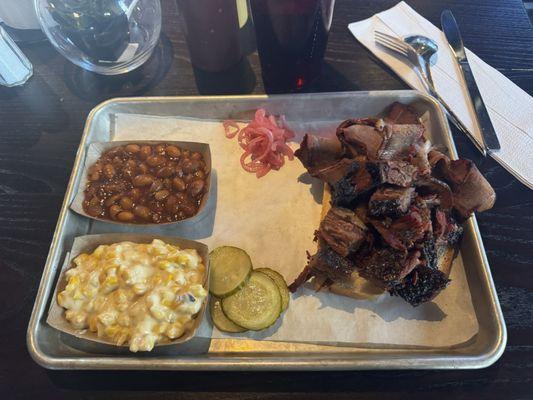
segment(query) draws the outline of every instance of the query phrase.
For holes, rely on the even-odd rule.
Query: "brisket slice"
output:
[[[399,296],[413,306],[417,306],[425,302],[432,300],[441,290],[445,288],[450,281],[442,271],[425,266],[418,265],[412,272],[408,274],[402,282],[390,287],[389,292],[393,295]]]
[[[309,134],[306,134],[303,139],[298,150],[295,151],[295,155],[302,163],[306,169],[314,168],[320,169],[334,164],[342,158],[342,147],[337,138],[326,138]]]
[[[337,207],[332,207],[321,222],[318,234],[334,251],[343,257],[346,257],[352,253],[357,251],[366,238],[367,228],[364,223],[360,220],[354,212],[348,209]]]
[[[456,160],[451,160],[444,158],[440,158],[435,164],[433,173],[436,177],[445,181],[451,188],[453,195],[453,206],[462,218],[468,218],[474,211],[484,211],[493,207],[496,198],[496,194],[488,181],[483,176],[474,164],[469,160],[464,159]]]
[[[432,212],[432,224],[433,232],[427,234],[423,241],[418,246],[421,250],[426,266],[435,269],[439,269],[439,260],[441,254],[451,248],[453,249],[457,249],[462,235],[463,229],[453,218],[450,214],[439,208],[435,208]]]
[[[290,285],[288,285],[288,289],[293,293],[302,285],[313,276],[313,272],[310,267],[309,262],[300,273]],[[308,254],[308,258],[310,258],[309,252]]]
[[[439,269],[438,263],[439,259],[437,246],[433,235],[428,234],[420,246],[420,250],[423,258],[425,262],[425,265],[433,269]]]
[[[346,175],[353,161],[349,159],[343,158],[334,164],[323,167],[311,167],[307,169],[310,175],[319,179],[331,185],[335,184]]]
[[[415,156],[418,152],[419,147],[423,146],[426,141],[423,136],[424,132],[424,126],[420,124],[411,124],[407,125],[385,125],[385,138],[381,148],[379,151],[379,159],[384,160],[400,160]]]
[[[405,214],[409,208],[414,192],[414,188],[390,187],[386,187],[385,186],[377,189],[370,198],[369,205],[369,214],[376,217],[385,216],[396,217]]]
[[[376,119],[366,118],[368,119],[353,119],[347,120],[340,124],[337,130],[337,137],[342,144],[347,155],[353,158],[361,156],[370,160],[377,160],[384,139],[383,132],[376,128],[376,124],[380,121]]]
[[[416,112],[412,107],[396,102],[390,106],[385,120],[390,123],[395,124],[415,124],[419,123],[419,119]]]
[[[432,169],[440,160],[444,160],[444,162],[449,162],[449,157],[440,151],[439,151],[435,149],[431,149],[428,154],[428,160]]]

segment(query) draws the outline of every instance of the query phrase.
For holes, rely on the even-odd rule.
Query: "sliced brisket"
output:
[[[350,159],[343,158],[335,163],[324,167],[312,167],[308,168],[310,175],[319,179],[331,185],[335,184],[346,175],[351,166],[354,161]]]
[[[386,121],[395,124],[415,124],[419,123],[419,119],[416,112],[412,107],[396,102],[390,106],[387,114]]]
[[[483,176],[474,164],[469,160],[464,159],[456,160],[449,160],[442,158],[436,162],[433,172],[438,178],[444,180],[451,188],[453,195],[453,201],[454,207],[461,217],[466,219],[470,216],[472,212],[480,211],[484,211],[491,208],[494,204],[496,195],[490,184]]]
[[[328,138],[307,134],[306,134],[303,139],[298,150],[295,151],[295,155],[302,163],[305,168],[317,168],[319,169],[334,164],[342,158],[342,147],[337,138]]]
[[[296,155],[311,174],[330,185],[332,194],[332,206],[321,223],[316,235],[319,244],[317,253],[308,257],[308,265],[290,286],[291,292],[313,276],[317,289],[350,279],[355,267],[361,276],[387,288],[392,295],[400,296],[414,306],[433,299],[449,282],[447,275],[438,269],[443,267],[442,260],[449,267],[460,242],[463,230],[455,218],[467,218],[471,212],[485,210],[493,206],[495,196],[494,191],[472,162],[465,160],[452,161],[443,153],[431,148],[431,144],[424,136],[424,127],[411,107],[395,102],[388,111],[386,118],[349,119],[339,125],[336,138],[330,139],[306,135]]]
[[[418,178],[414,184],[418,193],[422,196],[428,196],[435,195],[438,197],[433,201],[438,200],[438,204],[443,208],[448,210],[452,208],[453,204],[453,195],[449,185],[442,181],[431,176],[426,175]]]
[[[463,229],[453,217],[448,213],[440,209],[437,209],[433,218],[433,229],[434,237],[437,243],[443,242],[450,246],[454,246],[458,244],[462,236]]]
[[[388,125],[385,127],[386,135],[383,145],[379,152],[379,158],[382,160],[399,160],[404,159],[410,156],[412,157],[416,155],[419,147],[424,145],[425,141],[424,136],[423,138],[424,129],[423,125],[419,124],[400,125],[397,124],[393,125]]]
[[[378,158],[380,149],[384,140],[383,132],[376,128],[376,124],[380,121],[375,119],[355,119],[345,121],[337,128],[337,136],[339,140],[343,145],[347,154],[353,158],[359,156],[363,156],[370,160],[375,160]],[[382,124],[377,126],[382,126]]]

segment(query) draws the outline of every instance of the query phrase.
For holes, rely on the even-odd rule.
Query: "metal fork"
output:
[[[437,93],[432,80],[427,76],[431,76],[430,71],[426,71],[424,63],[419,54],[409,45],[403,41],[385,33],[376,30],[374,37],[376,43],[407,59],[412,65],[418,77],[423,84],[427,92],[439,102],[446,111],[448,117],[457,128],[471,139],[474,144],[483,155],[486,156],[486,151],[481,144],[479,144],[475,137],[459,119],[442,97]]]
[[[431,84],[419,55],[413,48],[401,40],[380,31],[375,31],[375,42],[380,45],[408,59],[409,61],[414,67],[418,77],[428,92],[433,95],[434,89]]]

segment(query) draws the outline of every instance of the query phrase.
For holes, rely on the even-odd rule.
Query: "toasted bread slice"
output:
[[[379,287],[369,280],[360,276],[358,272],[354,271],[349,279],[345,281],[335,283],[328,287],[329,291],[336,294],[354,298],[357,299],[361,299],[372,300],[377,298],[385,292],[384,288]]]

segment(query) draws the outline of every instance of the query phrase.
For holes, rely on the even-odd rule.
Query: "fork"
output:
[[[437,92],[434,86],[430,71],[425,69],[425,66],[421,59],[420,55],[409,45],[402,40],[380,31],[374,31],[374,38],[376,43],[407,59],[412,65],[419,79],[420,79],[428,93],[437,100],[446,111],[448,117],[455,126],[472,140],[474,144],[483,155],[486,155],[486,151],[478,142],[474,136],[451,109],[449,105],[445,101]]]
[[[408,59],[415,69],[419,78],[428,92],[435,97],[436,93],[435,89],[425,69],[417,52],[410,46],[404,42],[392,36],[380,31],[375,31],[374,34],[375,42],[380,45]]]

